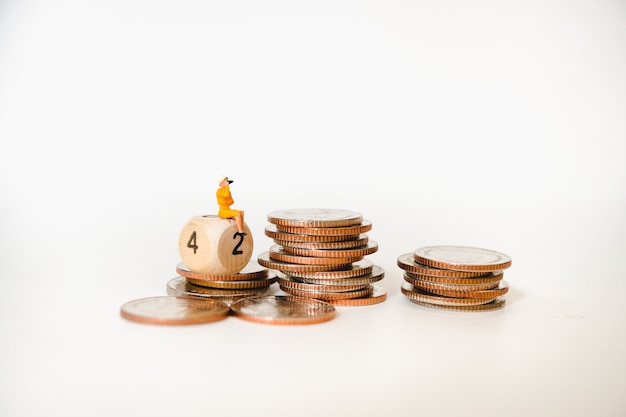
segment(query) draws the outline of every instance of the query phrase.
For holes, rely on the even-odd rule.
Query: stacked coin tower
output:
[[[176,272],[180,275],[167,283],[167,295],[217,299],[223,301],[228,305],[242,298],[265,295],[269,294],[271,284],[276,283],[276,273],[265,268],[254,261],[250,261],[240,272],[232,274],[217,274],[193,272],[182,263],[177,264]]]
[[[317,299],[339,306],[354,306],[375,304],[385,300],[386,292],[382,286],[374,284],[384,278],[384,270],[364,257],[379,250],[377,242],[371,240],[366,232],[371,231],[372,223],[368,220],[364,220],[362,214],[348,210],[314,208],[273,211],[266,216],[269,223],[265,229],[265,235],[273,239],[275,244],[257,258],[259,264],[267,268],[277,271],[277,280],[281,290],[294,296]]]
[[[404,281],[401,286],[401,292],[413,302],[423,306],[448,310],[467,311],[487,311],[503,308],[505,301],[504,295],[508,292],[508,284],[503,279],[503,270],[511,266],[511,258],[507,255],[492,250],[463,246],[429,246],[417,248],[414,252],[400,255],[397,259],[397,264],[404,272]]]

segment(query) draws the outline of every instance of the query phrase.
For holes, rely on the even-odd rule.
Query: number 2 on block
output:
[[[243,251],[239,250],[239,248],[242,244],[244,239],[245,234],[237,232],[233,235],[233,239],[237,239],[237,236],[239,236],[239,240],[233,249],[232,254],[234,255],[238,255],[243,254]]]
[[[194,254],[196,254],[198,247],[196,239],[196,231],[193,231],[187,243],[187,247],[191,248],[194,250]]]

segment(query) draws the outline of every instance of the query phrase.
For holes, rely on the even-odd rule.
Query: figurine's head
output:
[[[218,183],[220,187],[230,184],[234,181],[233,180],[229,180],[227,176],[219,175],[218,178]]]

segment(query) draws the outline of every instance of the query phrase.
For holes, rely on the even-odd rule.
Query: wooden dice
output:
[[[251,231],[245,223],[243,230],[245,234],[238,233],[234,220],[220,218],[215,215],[193,216],[183,228],[179,236],[178,247],[182,262],[192,272],[222,275],[238,273],[247,265],[252,255],[253,247],[253,239]]]

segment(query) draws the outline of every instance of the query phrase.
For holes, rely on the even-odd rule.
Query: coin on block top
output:
[[[464,246],[427,246],[415,250],[413,254],[416,261],[422,264],[437,268],[447,269],[459,271],[482,271],[487,272],[506,269],[511,266],[512,260],[508,255],[493,250]]]
[[[267,219],[270,223],[283,226],[300,227],[339,227],[350,226],[359,224],[364,220],[361,213],[348,210],[321,208],[303,208],[301,209],[291,209],[275,211],[271,212],[267,215]]]

